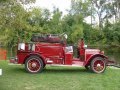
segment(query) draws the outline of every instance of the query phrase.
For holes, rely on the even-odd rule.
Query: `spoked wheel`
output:
[[[43,63],[41,59],[39,57],[35,56],[31,56],[26,60],[25,64],[25,68],[27,72],[32,73],[37,73],[42,71],[43,69]]]
[[[104,59],[101,57],[97,57],[93,59],[90,66],[91,70],[96,73],[103,73],[104,72],[106,68],[106,64]]]

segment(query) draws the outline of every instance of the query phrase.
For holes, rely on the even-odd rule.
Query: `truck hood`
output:
[[[85,50],[86,54],[100,54],[100,50],[98,49],[87,49]]]

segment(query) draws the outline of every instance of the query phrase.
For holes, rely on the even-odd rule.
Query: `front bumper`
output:
[[[107,66],[115,65],[116,63],[116,62],[111,60],[107,60]]]
[[[11,62],[9,63],[17,64],[18,62],[18,58],[16,57],[11,57],[9,61]]]

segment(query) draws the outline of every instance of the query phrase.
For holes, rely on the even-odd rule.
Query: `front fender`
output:
[[[101,57],[105,59],[107,63],[108,59],[108,57],[102,54],[93,54],[95,55],[91,55],[88,59],[87,58],[84,64],[85,66],[90,65],[90,63],[93,59],[93,58],[97,57]]]

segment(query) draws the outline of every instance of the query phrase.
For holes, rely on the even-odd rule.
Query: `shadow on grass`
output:
[[[53,74],[56,73],[61,73],[59,74],[64,73],[70,73],[68,74],[72,73],[70,74],[75,73],[88,73],[86,74],[91,73],[93,73],[89,70],[84,69],[86,68],[65,68],[53,67],[49,67],[51,68],[47,68],[43,69],[42,74],[47,73]],[[13,67],[15,68],[11,68],[10,71],[10,72],[19,73],[28,73],[25,69],[24,67]]]
[[[74,68],[68,69],[64,68],[66,69],[62,68],[64,69],[59,68],[61,69],[57,68],[59,69],[54,68],[56,69],[53,68],[51,69],[45,69],[44,68],[43,73],[90,73],[92,72],[83,68],[79,68],[75,69]]]

